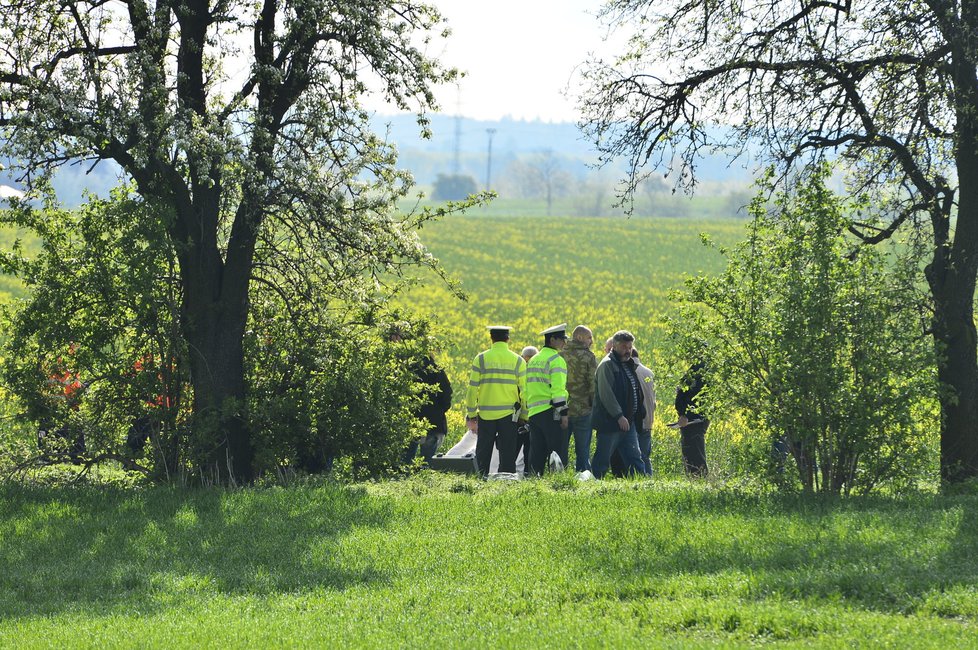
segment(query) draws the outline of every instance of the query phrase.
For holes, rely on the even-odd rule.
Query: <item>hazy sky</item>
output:
[[[586,60],[590,52],[609,48],[602,42],[607,30],[595,16],[601,5],[601,0],[430,0],[448,20],[453,33],[442,50],[428,51],[446,63],[466,71],[468,75],[460,82],[460,90],[445,87],[439,95],[441,112],[479,119],[494,120],[507,116],[524,120],[572,121],[576,119],[573,99],[562,96],[574,69]]]

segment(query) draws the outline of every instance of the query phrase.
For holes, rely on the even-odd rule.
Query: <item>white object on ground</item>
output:
[[[503,472],[499,472],[495,473],[490,473],[488,477],[489,480],[495,480],[518,481],[522,479],[522,472],[515,473]]]
[[[443,455],[448,456],[464,456],[468,454],[475,454],[478,437],[474,432],[468,429],[461,439],[450,449]],[[498,449],[494,446],[490,464],[489,473],[494,474],[498,472],[499,458]],[[522,448],[518,454],[516,462],[516,473],[520,475],[524,474],[524,462]]]
[[[549,460],[549,467],[551,471],[555,472],[559,472],[563,471],[564,467],[562,462],[557,452],[552,450]]]

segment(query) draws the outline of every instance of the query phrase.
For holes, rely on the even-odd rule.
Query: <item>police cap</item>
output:
[[[567,326],[567,322],[562,324],[553,326],[544,330],[539,333],[540,335],[561,338],[567,338],[566,332]]]

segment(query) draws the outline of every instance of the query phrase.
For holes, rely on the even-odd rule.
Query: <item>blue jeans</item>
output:
[[[611,431],[597,431],[597,438],[596,448],[592,464],[592,472],[596,478],[601,478],[609,469],[612,455],[617,448],[629,472],[646,475],[645,463],[642,458],[638,443],[638,434],[634,423],[631,423],[628,431],[615,430]]]
[[[587,470],[591,470],[590,454],[592,435],[591,414],[583,416],[571,416],[569,419],[569,434],[573,436],[575,444],[575,468],[578,473]]]
[[[412,463],[418,452],[420,450],[426,465],[430,462],[446,434],[430,433],[424,438],[416,438],[409,442],[407,447],[402,455],[402,463],[407,464]]]
[[[651,446],[651,429],[643,429],[638,432],[638,444],[645,467],[645,473],[650,476],[652,475],[652,468],[650,460]]]

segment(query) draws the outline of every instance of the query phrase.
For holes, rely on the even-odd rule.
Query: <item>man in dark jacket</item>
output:
[[[413,414],[416,419],[427,425],[426,436],[413,439],[409,442],[402,455],[402,463],[407,464],[412,463],[419,450],[426,464],[430,462],[447,433],[447,421],[446,414],[452,404],[452,387],[445,371],[436,362],[432,355],[429,353],[410,362],[410,369],[417,383],[424,385],[425,391],[422,402]],[[397,323],[392,325],[387,335],[390,342],[397,343],[413,338],[408,323]]]
[[[675,405],[679,418],[677,423],[681,433],[681,451],[685,470],[688,476],[704,477],[709,473],[705,453],[705,434],[709,425],[708,419],[698,412],[697,398],[704,386],[703,374],[704,364],[700,361],[692,366],[677,391]]]
[[[446,414],[452,404],[452,388],[446,373],[430,355],[425,357],[412,368],[418,383],[425,385],[428,389],[423,402],[414,414],[416,418],[429,426],[425,438],[416,438],[409,443],[402,459],[404,463],[412,462],[419,450],[426,463],[430,462],[447,433],[447,421]]]
[[[599,479],[608,471],[611,455],[618,449],[629,472],[646,475],[646,467],[639,448],[637,427],[645,417],[644,397],[631,353],[635,337],[626,330],[615,332],[611,351],[599,363],[596,374],[596,398],[592,415],[592,422],[597,432],[596,450],[591,464],[594,476]]]

